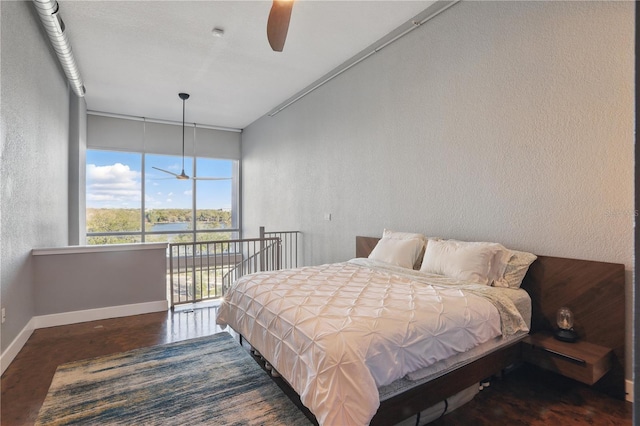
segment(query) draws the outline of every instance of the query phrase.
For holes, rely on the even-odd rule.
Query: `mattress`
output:
[[[411,388],[444,375],[449,372],[468,364],[488,354],[516,343],[528,335],[528,330],[531,324],[531,300],[529,295],[524,289],[499,288],[495,288],[495,292],[500,292],[513,301],[514,305],[527,325],[527,330],[522,330],[510,335],[505,336],[501,335],[482,343],[467,351],[452,356],[437,362],[428,367],[422,368],[407,374],[404,378],[397,381],[388,386],[379,388],[380,400],[384,400],[401,393]]]
[[[406,374],[425,368],[501,336],[506,337],[528,332],[528,326],[512,299],[490,287],[455,281],[439,276],[431,276],[365,259],[355,259],[348,262],[299,269],[260,273],[242,278],[232,286],[220,307],[217,322],[223,326],[229,325],[242,335],[265,357],[300,396],[303,403],[314,413],[320,424],[368,424],[379,406],[380,398],[377,389],[405,379]]]

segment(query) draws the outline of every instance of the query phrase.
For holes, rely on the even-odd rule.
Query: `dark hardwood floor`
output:
[[[91,322],[36,330],[13,362],[2,376],[0,421],[2,425],[32,425],[35,420],[57,366],[62,363],[207,335],[222,331],[215,323],[216,306],[190,310],[186,309]],[[463,425],[631,425],[632,404],[613,399],[577,382],[530,367],[522,367],[492,382],[491,386],[478,394],[471,402],[434,422],[433,426]]]
[[[524,365],[500,379],[493,379],[490,387],[482,391],[470,402],[431,424],[435,426],[459,426],[472,424],[481,425],[599,425],[632,425],[632,403],[614,399],[587,386],[573,380],[528,365]]]

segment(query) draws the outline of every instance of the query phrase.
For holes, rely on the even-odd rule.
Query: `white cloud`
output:
[[[192,194],[192,190],[187,190],[183,192],[184,195],[191,196]]]
[[[141,176],[139,172],[130,169],[129,165],[124,165],[120,163],[104,166],[97,166],[94,164],[87,164],[87,201],[102,207],[116,205],[121,205],[125,203],[134,202],[139,203],[141,194]]]
[[[94,164],[87,164],[87,179],[103,182],[109,182],[118,181],[118,182],[135,180],[140,177],[140,173],[136,171],[131,170],[129,166],[118,163],[105,166],[97,166]]]

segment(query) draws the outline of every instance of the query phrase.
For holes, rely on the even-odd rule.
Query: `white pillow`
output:
[[[460,244],[465,245],[472,245],[486,248],[494,253],[489,271],[487,284],[492,286],[496,282],[504,279],[504,275],[507,265],[513,254],[512,251],[506,248],[502,244],[491,242],[468,242],[453,240],[451,241],[456,241]]]
[[[473,282],[478,284],[491,285],[493,281],[501,276],[506,268],[506,260],[509,255],[508,251],[498,243],[466,242],[451,240],[431,240],[427,246],[420,271],[444,275],[454,279]]]
[[[502,278],[495,281],[493,285],[496,287],[500,287],[519,288],[531,264],[537,259],[536,255],[527,252],[511,251],[511,256],[507,264]]]
[[[368,257],[372,259],[399,266],[406,268],[412,269],[421,256],[423,252],[426,242],[426,238],[420,234],[400,232],[396,232],[385,229],[382,237],[378,242]]]
[[[382,238],[388,238],[408,240],[411,239],[417,239],[422,241],[426,243],[426,238],[424,235],[417,233],[400,232],[394,231],[388,229],[384,229]]]

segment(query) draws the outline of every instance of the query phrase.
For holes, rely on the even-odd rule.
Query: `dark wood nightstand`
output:
[[[527,362],[590,385],[595,383],[611,369],[613,349],[580,340],[574,343],[567,343],[556,340],[551,333],[539,332],[526,337],[523,341],[523,359]]]

